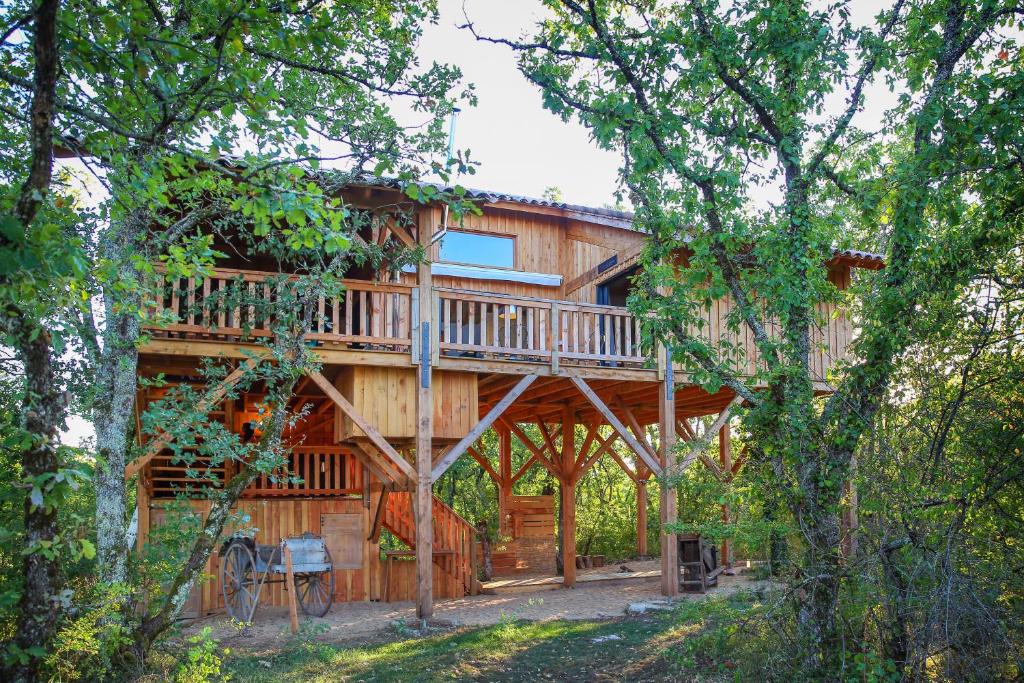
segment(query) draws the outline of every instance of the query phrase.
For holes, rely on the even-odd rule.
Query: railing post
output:
[[[551,320],[548,329],[551,338],[548,346],[551,352],[551,371],[553,375],[559,374],[559,349],[561,337],[560,324],[560,308],[558,302],[553,302],[550,306],[550,310]]]
[[[410,350],[411,364],[417,367],[420,363],[419,357],[420,311],[420,307],[419,288],[411,290],[411,329]]]
[[[442,323],[439,312],[440,308],[440,294],[434,289],[431,296],[432,303],[430,313],[431,327],[431,363],[435,364],[439,362],[440,350],[440,327]],[[443,324],[447,327],[450,321],[444,320]]]

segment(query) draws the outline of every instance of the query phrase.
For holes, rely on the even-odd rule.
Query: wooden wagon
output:
[[[249,537],[233,536],[221,546],[221,583],[226,610],[231,617],[246,623],[251,622],[264,584],[271,583],[287,583],[289,572],[294,576],[294,585],[288,587],[294,594],[304,613],[319,617],[324,616],[332,605],[334,590],[334,574],[331,556],[323,538],[307,532],[298,537],[282,539],[278,545],[257,544]]]

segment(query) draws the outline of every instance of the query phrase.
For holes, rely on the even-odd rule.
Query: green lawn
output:
[[[739,595],[728,598],[683,603],[674,611],[595,621],[555,621],[539,623],[508,619],[494,626],[441,631],[424,637],[396,631],[368,644],[348,645],[318,643],[313,639],[296,639],[280,650],[232,653],[225,664],[234,681],[425,681],[458,680],[513,681],[520,683],[538,680],[731,680],[736,674],[731,661],[714,655],[728,630],[725,626],[730,617],[757,607],[752,596]],[[620,639],[593,642],[603,636],[616,636]]]

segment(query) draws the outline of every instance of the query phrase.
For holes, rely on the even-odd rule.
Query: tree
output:
[[[6,22],[4,44],[12,33],[27,30],[31,36],[22,43],[31,46],[31,77],[19,99],[27,115],[26,143],[12,150],[26,155],[16,169],[5,169],[5,182],[0,195],[0,301],[3,307],[2,326],[4,345],[14,349],[24,374],[21,405],[15,417],[14,433],[4,440],[15,447],[23,485],[31,492],[24,501],[24,533],[23,578],[18,610],[21,615],[6,655],[10,680],[28,680],[38,677],[40,644],[48,641],[55,632],[61,588],[58,559],[67,540],[57,529],[57,511],[71,484],[70,472],[62,468],[58,434],[64,422],[65,398],[58,378],[63,331],[51,329],[49,322],[53,304],[62,305],[69,299],[65,290],[82,271],[76,243],[64,240],[52,209],[60,209],[52,194],[55,93],[59,67],[57,30],[59,2],[47,0],[17,14],[15,21]]]
[[[852,3],[840,2],[821,9],[804,2],[636,2],[548,0],[548,13],[530,41],[477,36],[518,51],[521,72],[542,90],[546,107],[566,119],[575,118],[590,129],[598,145],[623,151],[621,180],[638,209],[637,224],[651,233],[645,268],[646,293],[630,302],[653,336],[710,392],[724,386],[745,399],[744,425],[803,537],[803,555],[791,586],[804,674],[832,678],[843,665],[837,610],[842,572],[839,519],[843,486],[862,435],[870,430],[899,360],[915,339],[914,321],[921,309],[952,297],[1020,232],[1022,199],[1019,53],[1011,33],[1024,15],[1018,2],[938,0],[910,5],[899,0],[863,26],[851,19]],[[851,363],[838,365],[832,378],[815,377],[808,362],[820,304],[846,298],[829,281],[825,263],[839,247],[866,233],[867,244],[886,256],[886,270],[857,284],[854,306],[859,326]],[[745,377],[734,349],[711,342],[699,332],[699,313],[714,299],[726,296],[735,303],[729,325],[752,336],[763,366],[753,377]],[[885,84],[899,93],[877,129],[857,127],[858,114]],[[826,401],[815,397],[815,382],[829,379],[837,388]]]
[[[149,313],[154,262],[161,261],[170,276],[202,274],[217,260],[210,233],[224,226],[223,216],[234,213],[257,239],[272,235],[294,252],[317,249],[332,254],[347,250],[358,222],[339,198],[338,188],[366,171],[408,181],[428,170],[446,171],[431,158],[444,152],[443,119],[453,105],[459,70],[442,65],[419,66],[415,46],[424,22],[436,20],[435,3],[382,0],[238,3],[226,1],[195,4],[190,2],[14,3],[3,8],[0,77],[5,96],[0,134],[13,151],[3,156],[3,302],[9,313],[28,301],[32,309],[5,319],[6,342],[18,350],[28,388],[22,414],[27,441],[21,457],[27,482],[51,487],[61,471],[55,454],[59,427],[67,413],[65,388],[75,388],[80,408],[90,414],[97,429],[96,516],[99,572],[104,581],[115,585],[128,580],[124,467],[130,455],[140,323]],[[62,610],[51,608],[56,589],[56,558],[30,551],[25,563],[34,578],[25,581],[22,645],[45,647]],[[60,154],[76,156],[110,196],[95,213],[64,205],[47,195],[53,169],[54,141]],[[26,508],[26,530],[32,543],[55,538],[52,497]],[[56,360],[75,363],[71,377],[57,373]],[[34,659],[18,676],[34,677]],[[318,175],[324,162],[340,171]]]
[[[1017,245],[989,271],[978,275],[960,298],[922,313],[917,324],[921,336],[899,367],[893,387],[879,408],[879,420],[858,453],[858,488],[861,499],[862,548],[851,571],[866,577],[876,589],[867,599],[879,608],[864,610],[863,632],[876,643],[882,658],[916,681],[938,673],[951,680],[1011,678],[1021,668],[1021,605],[1012,596],[1021,592],[1019,545],[1024,526],[1021,515],[1024,438],[1022,340],[1024,334],[1021,245]]]

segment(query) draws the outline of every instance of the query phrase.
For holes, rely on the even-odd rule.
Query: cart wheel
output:
[[[256,583],[255,560],[251,551],[245,544],[238,542],[229,546],[222,560],[221,573],[222,590],[226,609],[230,617],[247,623],[253,615],[256,596]]]
[[[327,613],[333,601],[335,580],[333,568],[325,572],[317,573],[299,574],[295,576],[296,594],[300,605],[304,613],[311,616],[322,617]],[[325,547],[327,562],[331,564],[331,558],[329,552]]]

